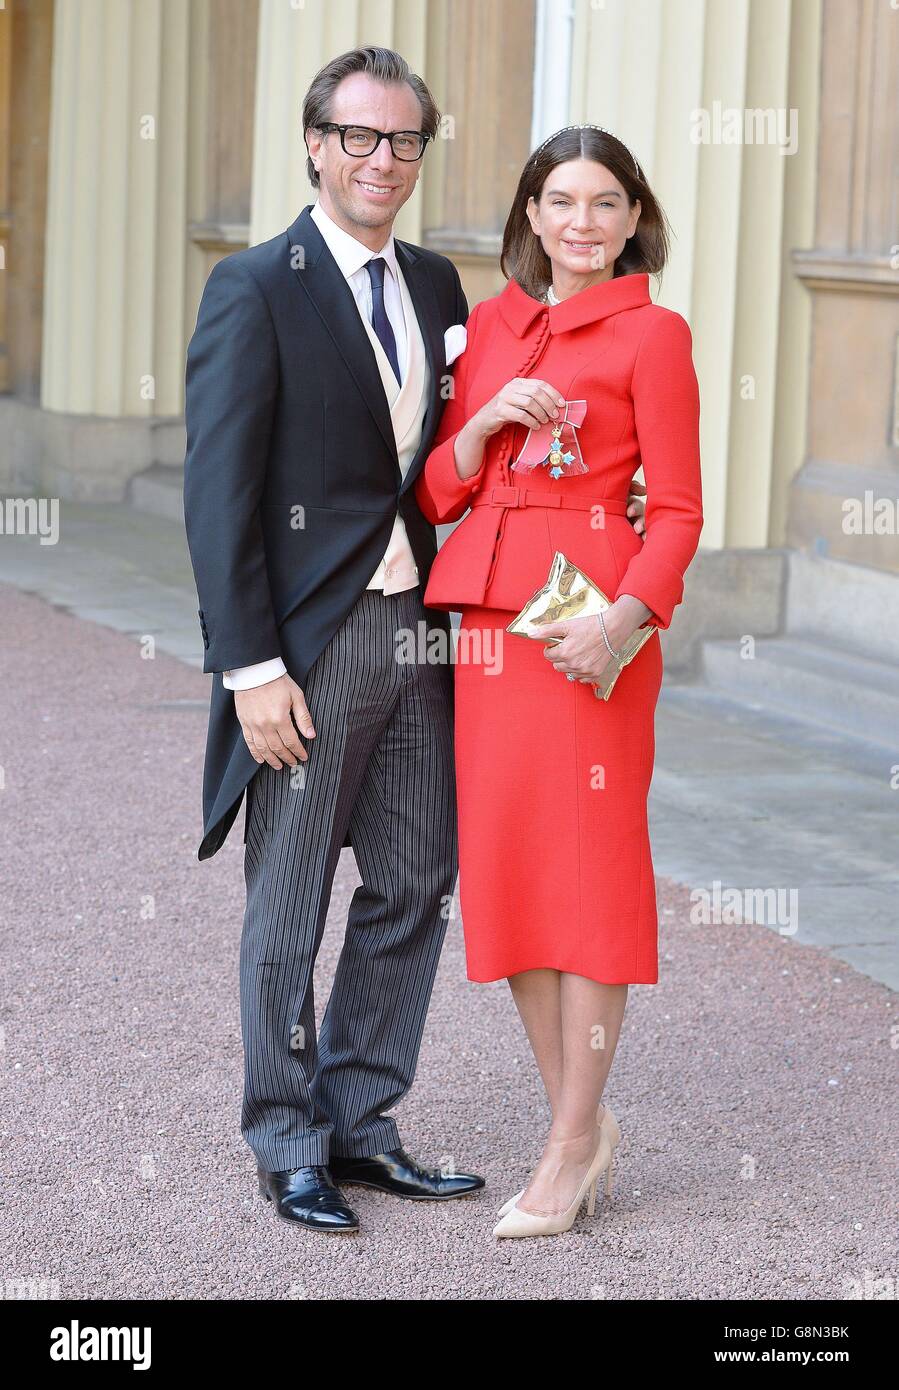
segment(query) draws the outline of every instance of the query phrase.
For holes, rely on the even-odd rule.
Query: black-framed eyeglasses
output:
[[[367,157],[375,151],[382,140],[387,140],[395,157],[400,160],[412,162],[422,157],[429,137],[426,133],[419,131],[396,131],[388,133],[362,126],[323,122],[316,127],[324,133],[338,131],[344,152],[354,157]]]

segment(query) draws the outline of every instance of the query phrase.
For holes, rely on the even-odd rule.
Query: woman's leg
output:
[[[565,1210],[573,1201],[598,1144],[597,1110],[616,1049],[628,993],[628,985],[608,985],[565,972],[559,975],[559,1014],[546,1005],[541,1010],[533,999],[532,1022],[526,1025],[529,1036],[539,1037],[546,1058],[555,1056],[552,1042],[546,1040],[559,1016],[562,1065],[561,1085],[553,1078],[555,1097],[549,1097],[554,1115],[543,1154],[518,1205],[521,1209],[541,1214],[556,1214]],[[543,1075],[543,1065],[535,1047],[538,1064]]]
[[[553,969],[532,969],[509,977],[509,983],[515,1004],[521,1017],[542,1078],[553,1115],[562,1099],[563,1060],[561,994],[560,985],[561,973]]]

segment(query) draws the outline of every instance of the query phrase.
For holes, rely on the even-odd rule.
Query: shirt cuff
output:
[[[253,688],[270,682],[287,673],[287,669],[281,657],[272,659],[244,667],[223,671],[223,685],[227,690],[243,690]]]

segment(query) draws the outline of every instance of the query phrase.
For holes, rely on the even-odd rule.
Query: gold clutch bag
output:
[[[611,607],[611,602],[605,593],[561,552],[556,551],[545,585],[536,592],[505,630],[511,633],[550,643],[556,643],[563,639],[556,637],[541,637],[538,629],[542,625],[598,614]],[[593,688],[597,698],[608,700],[622,667],[631,662],[642,647],[657,631],[655,625],[637,629],[622,647],[618,661],[611,660]]]

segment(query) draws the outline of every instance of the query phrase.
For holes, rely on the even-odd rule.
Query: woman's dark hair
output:
[[[595,161],[608,168],[625,189],[631,208],[639,197],[641,212],[634,235],[628,240],[614,264],[613,278],[632,273],[659,274],[668,260],[670,232],[666,217],[629,149],[611,133],[593,126],[575,126],[557,132],[530,155],[523,169],[504,231],[500,265],[507,278],[514,278],[525,293],[540,299],[552,281],[551,263],[538,236],[533,232],[527,213],[528,200],[532,196],[538,202],[548,174],[560,164],[582,158]]]
[[[331,102],[334,92],[341,81],[348,76],[361,72],[367,73],[381,83],[407,83],[418,97],[422,111],[422,131],[433,140],[439,128],[440,114],[430,91],[423,79],[412,71],[406,61],[398,52],[385,48],[369,46],[348,51],[331,60],[315,76],[305,96],[302,111],[304,138],[306,131],[332,119]],[[313,187],[319,188],[320,179],[311,158],[307,156],[307,174]]]

